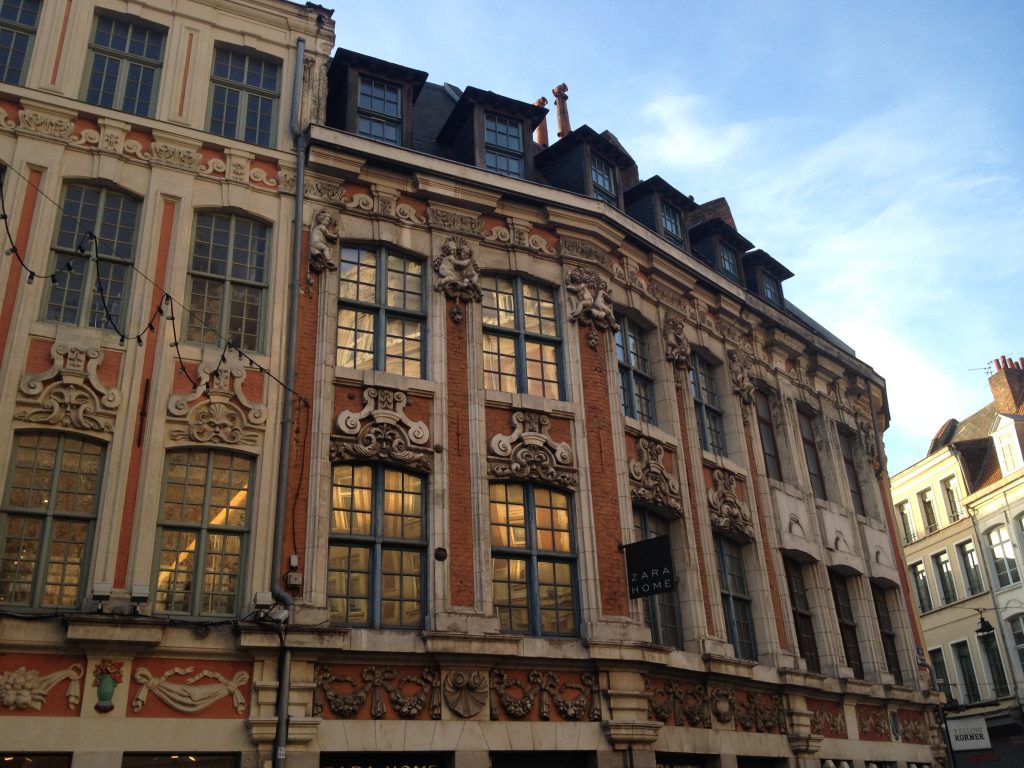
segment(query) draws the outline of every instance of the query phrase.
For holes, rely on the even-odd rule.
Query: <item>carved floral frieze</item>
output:
[[[740,501],[735,493],[737,476],[726,470],[718,468],[712,471],[712,488],[708,489],[707,494],[711,525],[717,529],[748,540],[754,538],[754,527],[750,512]]]
[[[240,354],[234,348],[223,351],[208,347],[203,351],[203,359],[197,369],[198,382],[192,393],[172,394],[168,402],[171,426],[170,433],[171,439],[223,445],[256,445],[262,435],[267,415],[266,404],[253,402],[242,391],[247,369]]]
[[[702,684],[683,681],[663,680],[649,683],[651,697],[649,701],[649,718],[671,725],[706,728],[711,728],[711,719],[707,689]]]
[[[25,374],[19,382],[15,420],[36,424],[47,424],[101,433],[111,433],[122,397],[119,389],[105,386],[97,375],[104,358],[102,347],[58,338],[51,347],[52,366],[45,372]]]
[[[427,208],[427,222],[430,227],[463,234],[480,235],[482,231],[483,221],[478,215],[471,215],[433,206]]]
[[[369,714],[372,719],[384,719],[390,710],[394,715],[406,719],[419,718],[423,712],[432,720],[441,719],[441,676],[438,670],[427,667],[418,672],[413,672],[400,676],[393,666],[365,666],[359,671],[357,679],[351,675],[337,673],[327,666],[317,666],[315,676],[315,683],[324,701],[317,701],[314,706],[314,714],[322,717],[324,705],[335,715],[342,718],[353,718],[360,714],[366,702],[370,701]]]
[[[231,696],[234,709],[239,715],[246,710],[246,701],[242,689],[249,681],[249,673],[238,670],[230,680],[214,670],[203,670],[194,673],[194,666],[170,668],[157,677],[147,667],[135,668],[134,679],[139,686],[132,702],[132,710],[137,713],[145,707],[150,691],[158,699],[175,711],[190,714],[201,712],[227,696]],[[175,677],[186,679],[174,681]]]
[[[637,500],[642,501],[672,512],[678,516],[683,511],[679,483],[667,471],[663,463],[665,449],[659,442],[641,436],[637,441],[636,449],[637,457],[629,461],[629,469],[632,497]]]
[[[331,436],[331,461],[342,461],[367,459],[397,462],[418,470],[429,470],[432,464],[432,452],[429,446],[429,429],[423,422],[411,420],[404,412],[408,399],[404,392],[383,387],[368,387],[363,390],[364,407],[360,412],[344,411],[337,417],[337,432]]]
[[[81,700],[81,681],[86,673],[82,664],[72,664],[66,668],[42,675],[36,670],[21,666],[16,669],[0,671],[0,707],[10,710],[42,710],[49,693],[64,681],[69,681],[65,694],[69,709],[76,709]]]
[[[570,237],[560,237],[558,243],[558,251],[560,256],[576,260],[584,260],[602,265],[606,265],[609,260],[609,254],[588,241],[578,239]]]
[[[484,235],[485,241],[509,245],[515,248],[535,252],[540,254],[552,256],[556,253],[554,249],[550,247],[545,239],[539,235],[533,234],[529,223],[509,218],[507,226],[496,225]]]
[[[842,705],[832,702],[807,699],[807,707],[811,714],[810,721],[811,732],[829,738],[848,738],[845,715]]]
[[[507,719],[519,720],[531,718],[535,708],[540,720],[549,721],[555,712],[560,719],[568,721],[599,721],[601,716],[596,679],[592,673],[581,673],[577,680],[561,679],[567,675],[549,671],[532,671],[526,674],[494,669],[490,675],[491,704],[490,715],[492,720]]]
[[[652,718],[667,724],[692,727],[711,728],[713,721],[725,725],[733,724],[736,729],[750,732],[784,734],[788,732],[785,706],[781,695],[741,689],[730,686],[717,686],[709,689],[702,684],[668,680],[655,683],[652,687],[649,714]]]
[[[466,718],[472,717],[480,713],[486,704],[489,688],[489,679],[486,672],[478,670],[455,670],[447,673],[444,678],[443,685],[444,700],[448,707],[459,716]]]
[[[511,433],[494,435],[489,442],[488,465],[488,477],[495,479],[512,479],[538,481],[574,490],[577,484],[577,471],[574,454],[568,443],[555,441],[549,434],[550,418],[543,413],[522,410],[512,412],[511,418],[513,429]]]
[[[855,711],[859,735],[862,740],[881,740],[886,741],[890,740],[891,729],[887,712],[883,707],[868,705],[857,705]]]
[[[901,709],[897,713],[897,721],[900,733],[900,738],[904,743],[927,744],[929,740],[929,728],[925,712]]]

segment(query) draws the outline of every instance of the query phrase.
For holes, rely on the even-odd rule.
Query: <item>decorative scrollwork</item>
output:
[[[650,713],[654,719],[664,723],[683,726],[711,728],[711,719],[708,694],[705,685],[693,684],[669,680],[652,687],[649,703]]]
[[[511,676],[505,671],[496,669],[491,671],[491,690],[492,700],[490,716],[493,721],[499,719],[501,712],[516,720],[525,718],[533,711],[534,705],[538,704],[538,717],[545,721],[550,720],[552,705],[562,720],[573,721],[598,721],[601,717],[595,676],[589,673],[580,673],[579,682],[569,681],[561,682],[558,673],[547,671],[533,671],[527,674],[526,681],[519,677]]]
[[[514,429],[510,434],[498,434],[492,437],[489,444],[488,476],[497,479],[508,479],[537,480],[573,490],[578,482],[573,452],[568,443],[557,442],[549,436],[550,418],[542,413],[531,411],[514,411],[511,418]]]
[[[108,433],[112,431],[117,410],[121,402],[120,389],[105,386],[97,375],[105,354],[100,347],[63,339],[59,336],[51,348],[52,365],[46,372],[25,374],[20,380],[15,419],[27,422],[58,425],[96,432]]]
[[[432,206],[427,209],[427,221],[431,227],[438,228],[454,232],[475,235],[480,235],[482,228],[482,221],[479,216],[463,214],[458,212]]]
[[[749,540],[754,538],[754,527],[750,512],[742,506],[735,492],[737,476],[723,469],[715,469],[712,473],[713,486],[707,493],[711,523],[713,527],[733,534]]]
[[[405,464],[415,469],[428,470],[432,464],[428,427],[422,421],[411,421],[404,412],[408,397],[403,391],[380,387],[367,387],[363,392],[365,406],[360,412],[344,411],[337,418],[338,434],[331,436],[331,461],[342,461],[356,459],[388,460]]]
[[[666,470],[663,462],[664,446],[648,438],[642,437],[637,440],[637,457],[629,461],[629,471],[633,498],[651,504],[679,515],[682,509],[679,484]]]
[[[412,673],[403,675],[393,684],[398,675],[394,667],[370,665],[363,668],[359,673],[361,684],[351,675],[335,675],[328,666],[318,666],[315,675],[315,684],[324,695],[328,708],[339,717],[348,718],[356,716],[369,698],[371,719],[383,719],[387,714],[389,701],[395,714],[406,719],[417,718],[425,709],[432,720],[441,719],[440,697],[441,679],[439,671],[426,667],[417,674]]]
[[[745,730],[763,733],[775,733],[786,734],[788,728],[782,696],[778,694],[769,694],[747,690],[745,694],[745,701],[739,701],[736,706],[735,717],[737,724]]]
[[[461,717],[468,718],[477,715],[483,708],[486,703],[489,686],[487,673],[475,670],[471,671],[455,670],[448,673],[444,680],[444,699],[449,708]]]
[[[180,426],[173,426],[170,432],[171,439],[228,445],[254,445],[258,443],[267,414],[266,404],[251,402],[242,390],[247,371],[241,356],[236,349],[219,350],[208,347],[203,350],[203,359],[197,368],[198,382],[192,393],[171,395],[168,402],[168,410],[173,420],[185,423]]]

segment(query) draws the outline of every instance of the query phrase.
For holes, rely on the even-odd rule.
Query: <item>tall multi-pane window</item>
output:
[[[950,522],[955,522],[963,517],[963,512],[960,503],[960,492],[959,483],[956,476],[946,478],[941,482],[947,505]]]
[[[487,169],[503,175],[518,178],[525,178],[524,148],[521,122],[491,113],[485,113],[485,164]]]
[[[923,614],[932,610],[933,606],[930,593],[926,568],[923,562],[918,562],[911,565],[910,568],[914,584],[918,602],[919,612]]]
[[[715,542],[722,601],[728,640],[732,644],[736,657],[757,660],[757,650],[752,609],[752,603],[747,584],[742,545],[720,535],[715,535]]]
[[[161,70],[166,30],[138,21],[98,14],[90,47],[90,58],[84,99],[87,103],[143,116],[152,116]]]
[[[402,88],[397,84],[362,75],[359,79],[359,89],[357,107],[357,134],[363,137],[395,145],[402,145]]]
[[[718,247],[720,257],[721,269],[727,276],[734,280],[738,280],[740,276],[739,260],[736,253],[732,248],[720,243]]]
[[[615,334],[616,349],[620,378],[621,399],[623,414],[652,424],[655,420],[654,401],[654,387],[647,340],[648,332],[628,317],[618,317],[619,327]]]
[[[932,533],[938,529],[938,521],[935,513],[934,498],[931,489],[927,489],[918,493],[918,500],[926,530],[926,533]]]
[[[991,554],[993,569],[995,573],[998,585],[1001,588],[1020,582],[1019,570],[1016,562],[1015,551],[1006,526],[1001,525],[988,531],[987,535]]]
[[[762,285],[764,298],[770,303],[776,306],[782,307],[782,296],[781,283],[775,278],[768,275],[762,275]]]
[[[231,452],[200,449],[186,449],[167,452],[163,492],[157,535],[157,568],[155,596],[155,611],[196,616],[237,616],[242,591],[248,534],[251,522],[251,489],[254,460],[247,456]]]
[[[1024,666],[1024,614],[1019,614],[1008,621],[1010,625],[1015,645],[1021,665]]]
[[[950,679],[943,653],[941,648],[936,648],[929,651],[929,656],[936,685],[941,692],[945,694],[948,702],[952,702],[954,698]]]
[[[944,550],[939,553],[932,555],[933,566],[937,575],[940,597],[943,604],[948,604],[956,601],[957,595],[951,562],[947,552]]]
[[[682,217],[680,211],[674,207],[662,202],[661,206],[662,220],[662,227],[664,236],[671,241],[679,245],[683,245],[683,240]]]
[[[260,351],[263,343],[263,332],[268,276],[269,227],[259,222],[238,216],[219,213],[201,213],[196,215],[190,274],[190,307],[186,328],[186,340],[221,347],[228,341],[240,349]]]
[[[0,0],[0,82],[4,82],[19,85],[23,83],[25,71],[37,27],[41,0]]]
[[[104,449],[102,445],[73,435],[44,432],[23,432],[15,435],[10,470],[0,518],[0,606],[14,606],[65,609],[78,607],[82,596],[104,465]]]
[[[280,62],[227,47],[217,47],[215,51],[211,80],[209,129],[211,133],[257,145],[269,147],[275,144],[276,114],[280,88]]]
[[[978,702],[981,698],[977,678],[967,641],[952,643],[953,654],[957,662],[961,683],[960,690],[961,698],[967,702]]]
[[[896,510],[900,518],[902,524],[904,535],[903,534],[904,542],[908,544],[917,540],[917,533],[909,503],[907,500],[896,504]]]
[[[693,399],[696,413],[698,429],[702,449],[721,455],[726,455],[726,449],[724,419],[721,401],[719,397],[716,377],[717,367],[696,352],[691,355],[691,365],[689,373],[691,395]]]
[[[575,575],[576,559],[570,500],[566,494],[546,487],[514,483],[490,483],[490,514],[493,596],[494,606],[502,631],[540,635],[575,635],[578,631]]]
[[[591,159],[591,171],[593,194],[596,198],[614,206],[619,204],[613,166],[607,161],[595,155]]]
[[[864,679],[864,670],[859,645],[857,629],[849,587],[849,579],[835,571],[829,570],[829,578],[839,626],[842,643],[847,664],[853,671],[854,676],[859,679]]]
[[[895,628],[893,624],[889,605],[890,595],[896,599],[894,590],[886,590],[875,584],[871,584],[871,588],[876,617],[882,643],[882,647],[887,669],[893,676],[896,683],[902,685],[903,679],[900,667]]]
[[[682,647],[682,635],[677,591],[670,591],[644,598],[643,603],[645,623],[650,627],[653,643],[675,647]],[[669,521],[648,509],[636,506],[633,513],[634,531],[634,540],[638,541],[671,535]]]
[[[985,657],[991,683],[991,689],[985,698],[997,698],[1009,695],[1009,688],[1004,667],[994,633],[977,639]]]
[[[973,541],[966,541],[957,545],[958,552],[968,595],[974,595],[984,591],[984,585],[980,565],[974,543]]]
[[[124,313],[129,297],[140,204],[137,200],[112,189],[74,184],[68,184],[64,191],[60,216],[52,248],[54,279],[49,285],[44,318],[49,321],[114,330],[110,320],[120,329],[125,328]],[[88,232],[96,233],[95,244],[85,237]],[[102,287],[102,294],[97,289],[97,276]],[[91,259],[95,249],[97,260]]]
[[[854,510],[857,514],[862,516],[866,515],[866,511],[860,479],[855,460],[855,438],[853,434],[841,429],[838,434],[844,466]]]
[[[331,619],[345,625],[399,628],[420,628],[423,622],[426,531],[424,505],[425,493],[424,481],[418,476],[392,467],[348,464],[335,466],[333,472],[327,592]]]
[[[425,279],[423,263],[386,248],[347,247],[341,249],[339,276],[339,290],[337,366],[362,370],[381,370],[421,379],[425,374],[425,328],[426,324]]]
[[[530,394],[559,400],[562,390],[560,376],[560,341],[555,293],[553,289],[515,277],[483,276],[480,281],[482,292],[484,382],[486,389]]]
[[[763,456],[765,463],[766,474],[771,480],[783,481],[778,443],[776,436],[771,404],[768,394],[758,388],[754,393],[756,414]]]
[[[804,566],[797,561],[784,557],[783,560],[800,655],[805,661],[809,671],[819,673],[821,670],[812,613],[804,579]]]
[[[802,410],[798,410],[798,418],[801,440],[812,489],[815,497],[822,500],[827,500],[827,496],[824,478],[815,432],[813,415]]]

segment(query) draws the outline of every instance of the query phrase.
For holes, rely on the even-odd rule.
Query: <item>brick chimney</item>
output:
[[[567,135],[571,132],[570,124],[567,106],[567,94],[568,86],[563,83],[553,88],[552,92],[556,102],[557,124],[557,137],[560,139]]]
[[[1015,361],[1004,356],[994,361],[996,372],[989,378],[989,384],[997,411],[1001,413],[1017,413],[1024,401],[1024,357]]]
[[[534,133],[534,140],[536,144],[546,148],[549,144],[548,131],[545,115],[538,124]],[[542,96],[534,102],[534,105],[540,107],[546,107],[548,103],[547,99]]]

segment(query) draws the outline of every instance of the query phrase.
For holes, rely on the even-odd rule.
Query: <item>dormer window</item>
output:
[[[524,179],[525,164],[521,122],[490,113],[485,114],[485,163],[487,169],[505,176]]]
[[[591,163],[591,174],[594,197],[614,206],[618,206],[618,197],[616,189],[613,165],[598,156],[592,156]]]
[[[719,248],[721,271],[732,279],[738,281],[740,276],[739,269],[739,263],[736,252],[724,244],[720,244]]]
[[[683,244],[682,225],[680,212],[675,208],[663,203],[662,206],[662,220],[663,234],[666,238],[675,243],[681,245]]]
[[[400,85],[368,77],[360,76],[359,84],[357,132],[360,136],[396,145],[402,144],[402,111],[401,107],[402,95]]]

